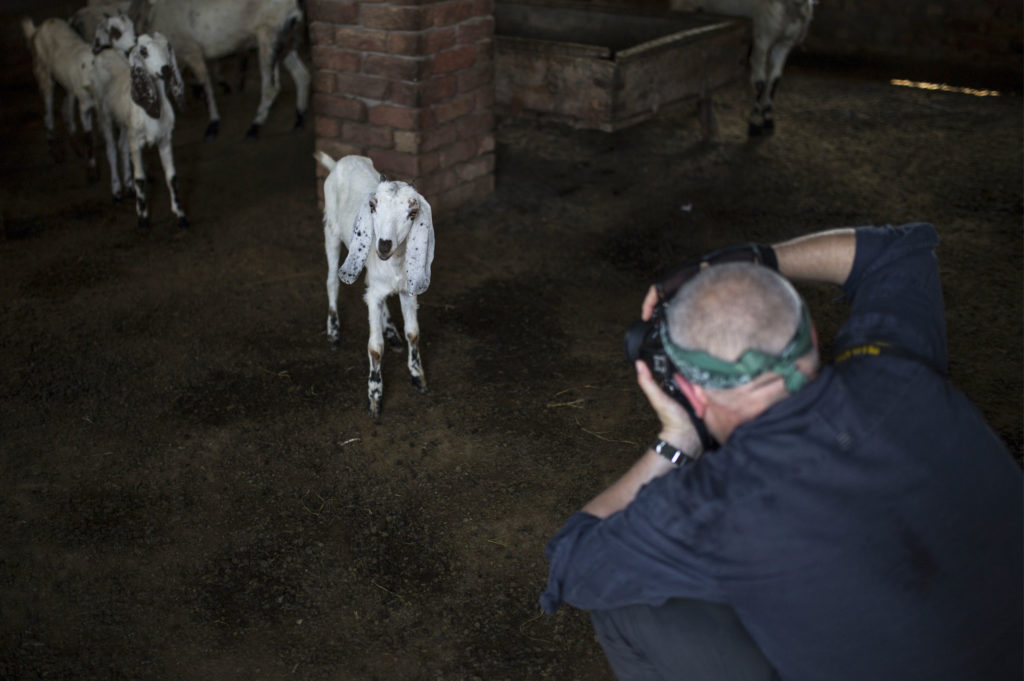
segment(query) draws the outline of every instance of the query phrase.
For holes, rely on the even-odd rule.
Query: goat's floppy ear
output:
[[[129,55],[131,94],[132,100],[146,112],[152,119],[159,119],[161,112],[160,98],[158,89],[154,78],[148,71],[140,52],[146,47],[137,45]]]
[[[418,295],[426,291],[430,283],[431,267],[434,255],[434,234],[431,209],[428,203],[421,197],[419,203],[419,214],[411,229],[406,243],[405,264],[405,270],[408,292],[414,295]]]
[[[168,85],[172,96],[179,108],[183,107],[184,86],[183,81],[173,48],[168,41],[167,45],[168,57],[172,72]]]
[[[376,203],[376,198],[374,194],[370,194],[364,202],[354,221],[352,229],[352,236],[348,245],[348,254],[338,273],[339,278],[346,284],[352,284],[359,275],[364,266],[374,238],[374,227],[373,213]]]

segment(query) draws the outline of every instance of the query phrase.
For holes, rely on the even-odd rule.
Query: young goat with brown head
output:
[[[369,370],[368,388],[369,412],[375,419],[381,414],[382,374],[381,362],[385,337],[393,349],[401,349],[401,338],[390,317],[385,299],[397,293],[400,301],[408,352],[408,365],[414,387],[425,393],[427,388],[419,350],[418,296],[428,288],[434,251],[434,234],[430,204],[408,183],[386,180],[375,169],[370,158],[348,155],[336,161],[318,150],[314,155],[318,162],[330,171],[324,183],[324,232],[328,271],[327,284],[329,307],[327,334],[332,345],[337,346],[339,338],[337,303],[339,280],[352,284],[365,267],[366,273],[365,301],[368,307],[370,331],[368,345]],[[340,264],[340,248],[343,243],[347,249],[346,259]]]

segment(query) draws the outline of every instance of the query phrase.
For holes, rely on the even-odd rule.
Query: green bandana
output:
[[[745,384],[766,372],[774,372],[783,376],[788,393],[795,393],[808,382],[808,378],[796,368],[794,361],[811,350],[813,342],[810,315],[805,305],[801,302],[801,321],[793,337],[779,355],[772,355],[753,349],[746,350],[736,362],[730,363],[702,351],[683,348],[671,340],[665,323],[660,324],[660,336],[667,355],[681,375],[693,384],[714,389],[726,389]]]

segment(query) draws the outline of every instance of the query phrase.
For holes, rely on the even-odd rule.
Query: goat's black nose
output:
[[[382,240],[384,239],[378,241],[378,250],[381,255],[385,256],[391,252],[392,246],[392,240]]]

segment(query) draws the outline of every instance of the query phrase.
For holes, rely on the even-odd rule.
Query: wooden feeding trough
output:
[[[593,4],[535,4],[497,0],[494,6],[495,28],[495,110],[499,115],[534,116],[580,128],[616,131],[655,116],[661,106],[689,99],[697,104],[706,137],[716,136],[709,98],[715,90],[745,76],[751,28],[747,20],[713,15],[653,12],[614,7],[595,8]]]

